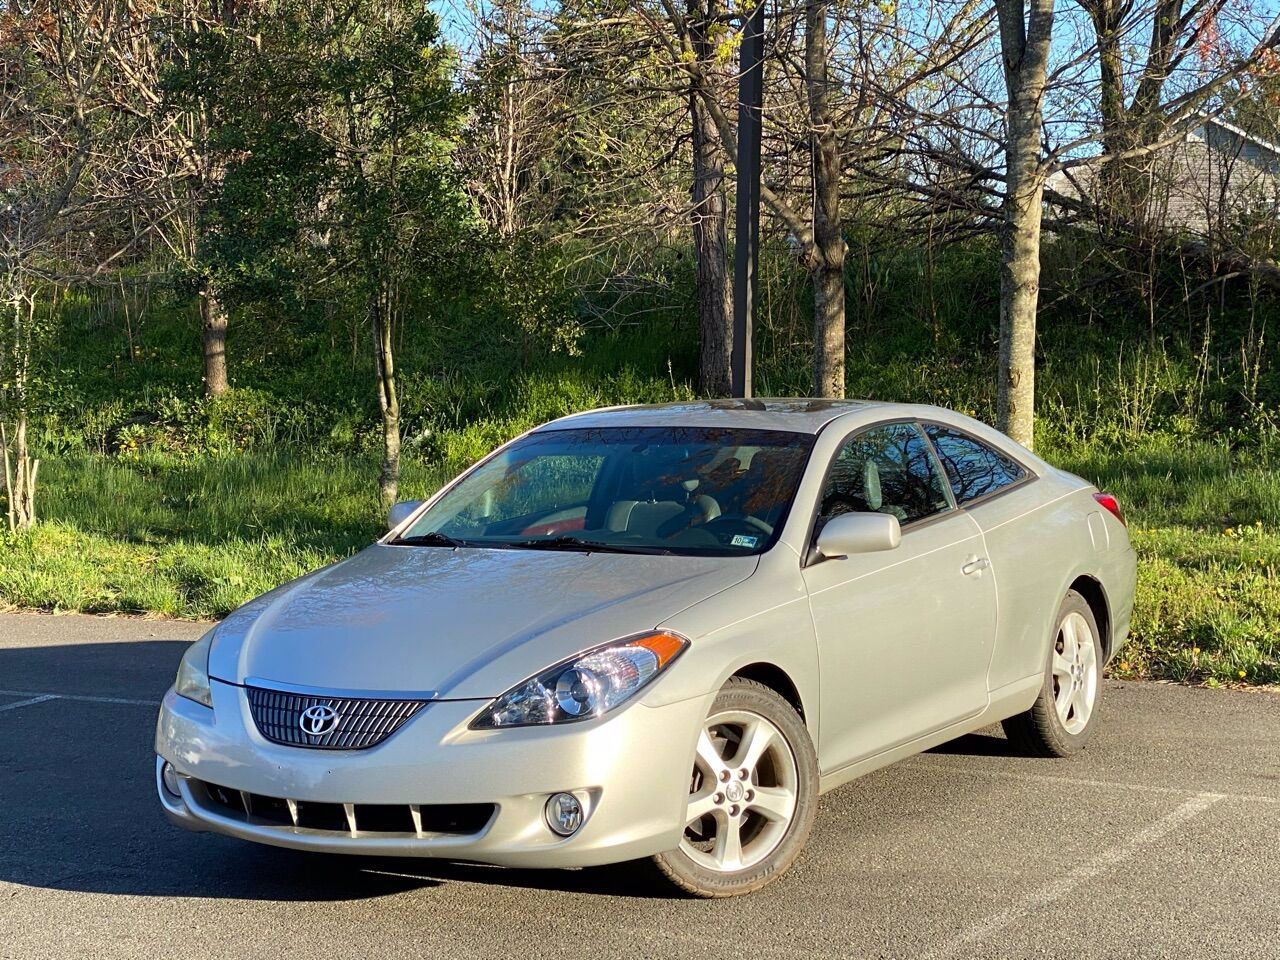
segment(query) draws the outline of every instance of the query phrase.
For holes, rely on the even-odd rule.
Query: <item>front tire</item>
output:
[[[1092,611],[1082,595],[1073,590],[1068,592],[1059,610],[1055,634],[1043,685],[1035,703],[1029,711],[1004,720],[1003,727],[1008,739],[1026,753],[1047,757],[1068,757],[1084,749],[1096,725],[1101,689],[1101,676],[1104,657],[1098,626]]]
[[[684,834],[679,848],[656,856],[655,863],[667,878],[687,892],[700,897],[728,897],[756,891],[787,871],[802,849],[814,823],[819,775],[815,751],[803,721],[794,708],[775,692],[755,681],[734,677],[721,689],[701,730],[691,780]]]

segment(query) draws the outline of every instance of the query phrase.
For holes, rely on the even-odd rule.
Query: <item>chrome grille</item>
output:
[[[247,686],[246,691],[254,721],[261,735],[275,743],[308,748],[342,750],[362,749],[374,746],[388,738],[426,704],[420,700],[408,700],[332,697],[299,694]],[[338,715],[334,727],[318,735],[305,732],[301,724],[303,713],[313,707],[327,707]]]

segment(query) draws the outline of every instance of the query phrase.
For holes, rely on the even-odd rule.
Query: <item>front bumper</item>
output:
[[[682,834],[696,735],[715,694],[655,707],[635,702],[602,719],[557,727],[469,730],[467,726],[483,704],[478,701],[432,701],[385,742],[369,749],[348,751],[318,750],[273,744],[261,736],[253,722],[243,688],[213,680],[213,710],[168,692],[162,704],[156,735],[156,788],[168,819],[190,830],[216,832],[271,845],[327,852],[444,858],[518,867],[582,867],[633,859],[676,848]],[[242,810],[212,802],[205,784],[298,804],[429,806],[492,804],[495,812],[480,829],[468,833],[366,831],[358,829],[321,829],[269,821]],[[572,837],[563,838],[550,831],[543,812],[549,795],[569,791],[585,802],[587,821]],[[160,777],[165,760],[178,772],[179,795],[172,795]]]

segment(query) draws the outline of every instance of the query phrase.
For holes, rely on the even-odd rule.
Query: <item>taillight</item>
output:
[[[1123,524],[1127,524],[1116,497],[1109,493],[1099,492],[1093,494],[1094,498],[1099,504],[1113,515]]]

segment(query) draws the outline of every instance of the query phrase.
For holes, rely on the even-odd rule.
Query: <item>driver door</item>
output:
[[[986,674],[995,633],[996,597],[980,528],[965,512],[955,509],[948,486],[929,444],[914,423],[894,423],[866,429],[848,438],[833,461],[826,481],[815,531],[831,516],[850,511],[886,512],[897,516],[902,528],[901,544],[893,550],[817,561],[803,570],[818,642],[821,677],[819,751],[825,773],[918,738],[979,713],[987,704]]]

